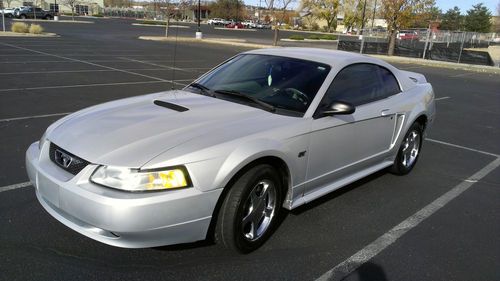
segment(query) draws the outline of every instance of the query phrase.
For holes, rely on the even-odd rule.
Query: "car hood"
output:
[[[52,142],[71,153],[92,163],[106,165],[112,165],[139,168],[157,155],[191,140],[209,135],[218,134],[221,142],[248,135],[290,122],[295,118],[278,115],[253,107],[183,91],[171,91],[162,93],[143,96],[115,101],[99,105],[71,114],[56,124],[47,134],[47,138]],[[169,108],[155,104],[155,100],[166,102]],[[224,130],[238,130],[237,134],[233,131],[224,139]],[[189,109],[183,111],[172,104]]]

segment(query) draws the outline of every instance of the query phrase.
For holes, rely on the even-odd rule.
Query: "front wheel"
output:
[[[409,173],[413,168],[415,166],[421,151],[421,149],[423,138],[423,128],[421,124],[415,122],[410,128],[404,138],[399,149],[397,156],[393,164],[390,169],[390,172],[397,175],[404,175]]]
[[[242,175],[231,187],[221,207],[217,221],[215,233],[215,239],[218,244],[222,244],[226,248],[243,253],[251,252],[261,246],[269,237],[273,229],[276,225],[282,202],[282,190],[281,181],[275,168],[266,164],[253,167]]]

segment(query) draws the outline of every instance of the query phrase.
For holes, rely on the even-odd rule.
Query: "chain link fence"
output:
[[[394,55],[399,56],[460,63],[464,63],[482,65],[498,65],[496,58],[492,58],[489,52],[489,47],[497,45],[500,49],[500,44],[496,43],[500,34],[438,30],[440,31],[433,31],[425,29],[411,29],[398,32],[394,51]],[[369,54],[387,54],[389,46],[389,37],[387,31],[375,30],[368,29],[363,31],[363,36],[355,35],[343,35],[339,36],[339,40],[338,49]]]

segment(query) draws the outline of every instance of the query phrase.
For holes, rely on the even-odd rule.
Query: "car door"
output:
[[[339,72],[328,89],[320,104],[313,120],[311,129],[308,161],[306,195],[327,188],[333,182],[349,176],[361,170],[382,162],[390,148],[396,121],[395,112],[390,106],[391,102],[387,101],[393,95],[401,92],[398,82],[392,73],[385,68],[374,64],[359,63],[348,66]],[[347,115],[337,115],[321,117],[320,111],[334,101],[340,101],[349,103],[355,106],[355,113]]]

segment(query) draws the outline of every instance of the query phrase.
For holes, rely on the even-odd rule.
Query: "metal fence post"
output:
[[[465,33],[461,33],[463,34],[462,39],[460,50],[460,51],[457,63],[460,63],[462,52],[465,39],[465,34],[467,33],[463,32]]]
[[[360,35],[361,39],[360,37],[361,41],[360,52],[361,55],[363,52],[364,45],[365,39],[364,35]]]
[[[430,28],[429,28],[428,28],[426,36],[426,40],[424,45],[424,49],[422,59],[425,59],[427,49],[429,41],[430,33],[431,33]],[[428,26],[430,27],[430,25]]]

